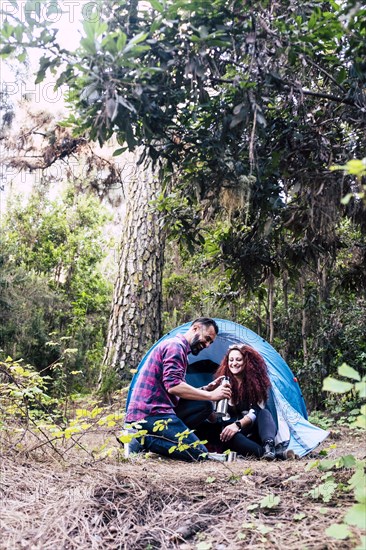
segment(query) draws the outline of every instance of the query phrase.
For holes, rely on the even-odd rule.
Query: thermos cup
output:
[[[227,417],[228,405],[228,399],[223,399],[221,400],[216,402],[215,409],[216,415],[221,418]],[[230,386],[229,378],[225,377],[220,384],[224,385],[228,385]]]

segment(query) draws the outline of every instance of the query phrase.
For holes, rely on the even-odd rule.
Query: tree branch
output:
[[[321,92],[314,92],[312,91],[294,87],[293,90],[296,93],[298,93],[310,96],[326,99],[333,101],[338,103],[345,104],[352,106],[356,106],[355,101],[349,98],[343,98],[329,94]],[[289,84],[284,82],[284,85],[289,87],[296,86],[293,84]]]
[[[294,83],[288,82],[276,76],[276,82],[280,84],[284,87],[292,88],[295,93],[326,99],[342,104],[346,104],[355,107],[356,105],[355,100],[345,97],[343,98],[335,95],[322,92],[317,92],[304,89],[300,87]],[[209,80],[214,83],[225,84],[231,84],[235,85],[237,81],[232,80],[217,78],[213,78]]]

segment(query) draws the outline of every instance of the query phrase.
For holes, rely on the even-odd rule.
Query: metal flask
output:
[[[228,399],[223,399],[221,400],[216,402],[215,409],[216,414],[219,418],[226,419],[227,419],[228,415],[227,416],[228,408]],[[230,386],[229,378],[225,377],[222,381],[221,385],[228,385]]]

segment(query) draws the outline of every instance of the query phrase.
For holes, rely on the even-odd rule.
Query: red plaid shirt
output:
[[[174,414],[174,408],[178,403],[179,397],[169,394],[167,390],[185,381],[185,377],[188,363],[188,353],[191,352],[189,343],[183,335],[178,335],[164,340],[155,347],[141,368],[134,386],[132,392],[126,416],[126,422],[134,422],[142,419],[148,416],[153,416],[163,414]]]

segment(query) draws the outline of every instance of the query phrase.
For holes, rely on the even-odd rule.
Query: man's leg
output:
[[[182,441],[182,445],[190,445],[188,449],[180,450],[176,448],[173,452],[169,452],[170,448],[179,445],[177,434],[180,434],[188,429],[181,419],[174,415],[159,415],[146,417],[143,425],[143,429],[148,431],[149,435],[144,436],[144,447],[146,450],[172,458],[191,462],[197,460],[202,460],[201,454],[208,452],[205,446],[199,443],[198,437],[193,433],[188,434]],[[154,432],[153,428],[157,426],[157,420],[165,428]]]
[[[210,401],[199,401],[189,400],[181,398],[175,410],[176,415],[183,421],[185,425],[192,429],[195,429],[203,423],[212,413],[214,409],[213,403]]]

